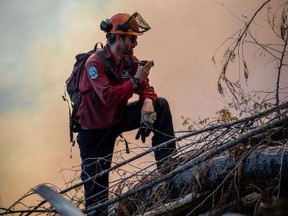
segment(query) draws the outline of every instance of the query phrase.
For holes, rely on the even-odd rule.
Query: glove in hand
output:
[[[156,112],[152,112],[150,113],[146,113],[141,115],[141,119],[140,126],[135,138],[137,141],[141,136],[141,140],[144,144],[147,136],[148,137],[151,132],[153,128],[153,125],[157,117],[157,116]]]

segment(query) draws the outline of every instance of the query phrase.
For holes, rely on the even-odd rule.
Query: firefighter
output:
[[[149,83],[148,77],[154,61],[148,61],[142,66],[139,61],[134,55],[134,49],[137,45],[137,41],[138,37],[151,28],[137,12],[132,15],[125,13],[120,13],[113,16],[109,19],[103,20],[100,25],[101,30],[106,33],[107,43],[104,47],[102,54],[95,53],[90,56],[85,65],[84,70],[80,78],[79,87],[82,98],[77,114],[81,128],[77,137],[82,162],[81,166],[82,170],[81,175],[82,182],[94,176],[102,171],[110,168],[116,138],[123,132],[130,131],[138,128],[136,139],[140,138],[144,143],[146,137],[153,131],[152,146],[156,146],[173,138],[174,138],[174,132],[171,113],[167,100],[161,97],[158,97],[153,88]],[[104,202],[108,199],[109,174],[106,174],[92,180],[84,183],[85,201],[85,206],[88,211],[90,206]],[[172,142],[154,152],[158,170],[161,171],[165,167],[165,163],[175,149],[175,142]],[[134,102],[128,103],[133,94],[139,94],[139,100]],[[102,208],[94,215],[107,215],[107,208]]]

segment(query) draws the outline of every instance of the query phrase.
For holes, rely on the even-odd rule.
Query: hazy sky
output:
[[[170,102],[176,131],[181,129],[182,115],[196,119],[214,115],[217,110],[225,105],[217,91],[217,78],[219,74],[221,56],[219,56],[217,69],[211,59],[218,46],[244,25],[231,13],[231,11],[241,19],[246,16],[250,18],[256,8],[264,2],[263,0],[168,0],[119,0],[87,0],[83,1],[73,0],[66,1],[54,0],[20,0],[0,0],[0,71],[1,75],[0,86],[0,132],[0,205],[7,207],[31,188],[41,183],[49,182],[63,188],[64,181],[60,170],[80,163],[77,145],[73,149],[73,159],[70,159],[70,146],[68,136],[68,110],[61,97],[64,89],[64,83],[70,73],[76,54],[90,50],[97,41],[105,42],[105,37],[99,28],[99,22],[119,12],[125,12],[132,13],[138,11],[150,25],[152,29],[143,36],[139,37],[135,53],[139,59],[149,59],[154,61],[155,65],[150,74],[151,82],[158,94],[167,98]],[[271,77],[264,74],[258,84],[260,88],[271,82]],[[251,79],[255,79],[252,72]]]

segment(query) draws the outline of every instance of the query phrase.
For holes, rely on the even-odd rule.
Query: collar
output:
[[[104,58],[107,59],[111,59],[112,61],[113,57],[113,56],[109,45],[107,44],[106,44],[103,49],[104,54]],[[121,59],[120,64],[124,61],[125,62],[130,61],[128,60],[132,57],[130,56],[125,56]]]
[[[107,59],[112,58],[112,53],[108,44],[106,44],[103,49],[104,53],[104,57]]]

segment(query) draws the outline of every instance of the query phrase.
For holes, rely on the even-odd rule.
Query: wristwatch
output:
[[[139,78],[133,77],[132,80],[133,84],[133,88],[135,86],[136,89],[140,84],[140,82]]]

